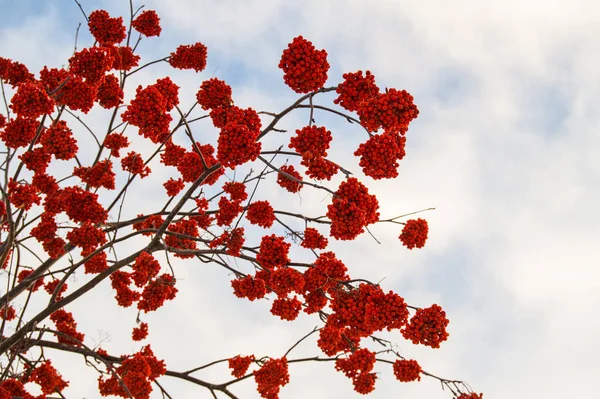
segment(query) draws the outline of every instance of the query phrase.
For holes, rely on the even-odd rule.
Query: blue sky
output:
[[[165,64],[140,74],[140,84],[169,75],[179,86],[183,105],[190,105],[201,82],[215,75],[231,84],[237,105],[275,112],[286,107],[298,97],[284,85],[277,63],[286,44],[299,33],[327,52],[331,66],[328,85],[337,85],[343,72],[371,69],[379,86],[406,89],[413,95],[421,113],[407,134],[407,154],[395,181],[377,182],[364,178],[379,198],[383,218],[436,206],[436,211],[425,213],[431,234],[425,249],[409,251],[400,245],[398,226],[384,224],[373,227],[381,246],[365,234],[354,243],[334,243],[334,247],[354,275],[382,281],[383,289],[394,289],[416,307],[441,303],[450,318],[450,339],[438,350],[412,346],[399,336],[393,337],[407,357],[417,359],[427,371],[449,378],[463,379],[486,398],[529,398],[593,397],[598,373],[600,323],[595,316],[600,306],[600,245],[600,164],[599,151],[600,55],[598,47],[600,8],[595,1],[455,1],[298,1],[269,0],[225,1],[171,0],[146,2],[146,8],[158,11],[163,29],[161,38],[143,41],[140,50],[146,60],[163,57],[178,45],[201,42],[209,47],[208,67],[201,73],[174,71]],[[201,264],[177,264],[181,287],[178,299],[148,319],[156,353],[178,370],[241,353],[277,356],[317,323],[307,316],[289,324],[269,315],[270,302],[249,303],[233,298],[225,270]],[[64,64],[72,52],[75,29],[84,20],[73,1],[46,3],[40,12],[38,2],[1,1],[4,22],[0,27],[0,54],[31,66],[32,70]],[[107,285],[73,308],[83,329],[97,341],[106,333],[112,338],[105,345],[119,354],[136,349],[127,339],[135,318],[131,310],[116,308]],[[282,389],[281,398],[358,397],[348,380],[327,364],[290,368],[291,383]],[[335,133],[331,157],[361,176],[357,161],[351,154],[364,138],[359,128],[318,113],[317,123],[325,123]],[[381,367],[374,398],[405,397],[450,398],[435,381],[425,378],[420,383],[402,384],[394,379],[389,369]],[[300,200],[265,184],[262,195],[313,215],[323,214],[323,195],[305,193]],[[67,397],[95,397],[94,389],[78,384],[76,376],[86,376],[93,386],[97,376],[84,368],[82,358],[58,358],[72,382]],[[102,7],[114,15],[128,15],[127,1],[80,1],[87,13]],[[129,199],[138,207],[152,207],[153,185],[143,180]],[[210,397],[209,391],[166,380],[178,397]],[[306,124],[306,113],[297,111],[281,124],[292,131]],[[257,397],[252,381],[233,389],[243,398]],[[198,124],[198,136],[215,143],[214,130]],[[308,342],[297,353],[318,354],[313,341]],[[84,22],[79,38],[81,46],[91,44]],[[88,308],[99,301],[107,304],[91,317]],[[220,382],[226,369],[206,373]],[[94,123],[102,124],[103,113],[90,115]]]

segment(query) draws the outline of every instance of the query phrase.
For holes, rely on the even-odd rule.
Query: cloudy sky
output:
[[[172,0],[168,2],[147,0],[146,8],[158,11],[163,29],[161,38],[141,41],[140,52],[146,61],[166,56],[180,44],[204,43],[209,49],[208,67],[201,73],[174,71],[165,64],[139,74],[135,83],[148,84],[168,74],[181,87],[182,104],[190,106],[201,81],[214,76],[229,81],[237,105],[271,111],[281,111],[298,97],[284,85],[278,65],[282,50],[298,34],[327,50],[331,67],[327,86],[339,84],[342,73],[370,69],[380,86],[408,90],[421,112],[407,133],[407,155],[401,163],[399,179],[377,183],[362,174],[352,153],[365,137],[359,128],[329,116],[316,114],[317,123],[326,123],[335,135],[330,157],[360,176],[378,197],[383,219],[431,207],[437,208],[421,215],[429,221],[430,235],[425,249],[409,251],[398,242],[399,225],[381,224],[371,228],[381,245],[366,234],[353,242],[332,245],[354,276],[382,282],[384,290],[394,289],[414,306],[443,305],[450,320],[450,338],[437,350],[414,346],[397,335],[389,335],[404,356],[417,359],[425,370],[442,377],[465,380],[486,398],[538,398],[593,397],[598,374],[600,322],[597,316],[600,305],[600,156],[600,112],[600,6],[594,0],[548,1],[394,1]],[[228,272],[213,265],[180,262],[176,270],[180,292],[177,299],[149,317],[151,342],[157,355],[165,359],[169,367],[179,371],[240,353],[277,357],[319,322],[306,314],[291,324],[269,315],[269,301],[250,303],[232,297]],[[72,52],[77,24],[85,20],[72,1],[0,0],[3,15],[0,30],[0,55],[25,63],[32,71],[64,65]],[[89,340],[119,354],[139,349],[127,339],[136,319],[133,310],[116,308],[108,284],[71,307]],[[282,389],[281,398],[358,397],[348,379],[333,370],[332,364],[312,364],[290,367],[291,383]],[[373,398],[410,397],[451,398],[432,378],[409,384],[398,383],[385,365],[377,365],[379,376]],[[95,397],[95,372],[83,369],[84,359],[72,355],[56,358],[72,386],[65,391],[68,398]],[[265,183],[260,196],[314,216],[321,215],[328,200],[320,193],[293,196]],[[140,183],[128,198],[132,217],[140,206],[152,208],[163,187],[156,181]],[[86,13],[101,8],[114,15],[128,15],[128,1],[80,1]],[[211,397],[207,390],[163,378],[174,397]],[[299,111],[283,121],[281,126],[292,131],[306,124],[307,114]],[[242,398],[257,398],[252,380],[231,389]],[[208,142],[217,142],[211,126],[199,124],[194,134]],[[227,370],[218,367],[201,375],[208,380],[225,381]],[[296,354],[318,355],[314,339],[303,344]],[[79,34],[79,48],[92,43],[84,23]],[[90,114],[94,123],[102,123],[106,114]],[[318,102],[329,105],[335,96],[323,96]],[[248,265],[239,264],[240,270],[250,272]]]

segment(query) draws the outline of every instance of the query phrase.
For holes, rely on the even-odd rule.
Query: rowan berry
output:
[[[140,154],[132,151],[128,153],[128,155],[121,159],[121,165],[123,170],[129,172],[133,175],[138,175],[143,178],[149,175],[151,171],[150,167],[145,164]]]
[[[228,360],[228,364],[230,369],[232,370],[231,374],[236,378],[240,378],[244,376],[248,370],[250,366],[255,360],[254,355],[248,356],[244,356],[238,355]]]
[[[256,257],[257,262],[264,268],[270,270],[280,267],[286,266],[290,261],[288,255],[291,244],[286,242],[283,237],[279,237],[274,234],[262,237],[258,253]]]
[[[155,36],[159,36],[162,30],[160,26],[160,19],[156,11],[152,10],[146,10],[133,20],[132,25],[134,29],[145,36],[150,37]]]
[[[89,14],[88,21],[88,25],[90,32],[98,42],[99,44],[104,46],[118,44],[126,38],[126,28],[123,23],[123,18],[119,17],[111,18],[108,12],[104,10],[95,10]]]
[[[251,131],[245,124],[231,123],[221,129],[218,140],[217,155],[218,161],[225,167],[232,169],[247,162],[256,160],[260,154],[262,144],[256,141],[259,133],[258,131]]]
[[[60,392],[68,386],[68,382],[64,381],[62,377],[52,365],[51,360],[46,360],[32,371],[29,377],[29,382],[33,382],[39,385],[44,395],[47,395],[56,391]]]
[[[0,132],[0,137],[7,147],[15,149],[21,147],[25,147],[31,144],[36,135],[36,132],[38,128],[38,123],[36,120],[27,118],[18,117],[8,122],[2,132]]]
[[[201,85],[199,90],[196,95],[197,100],[204,110],[213,109],[224,106],[230,106],[232,103],[232,91],[230,86],[225,82],[217,78],[211,78],[211,79],[204,81]]]
[[[285,83],[293,90],[297,93],[308,93],[322,88],[327,80],[327,74],[330,66],[327,60],[327,52],[324,50],[317,50],[313,44],[301,36],[297,36],[292,41],[283,52],[279,64],[279,68],[283,70]]]
[[[270,359],[264,363],[260,369],[254,372],[254,378],[258,386],[257,389],[262,398],[269,399],[277,399],[279,394],[280,388],[289,383],[289,376],[287,359],[284,357],[280,359]]]
[[[284,165],[279,168],[280,172],[278,174],[277,179],[277,183],[283,188],[290,192],[295,193],[299,192],[303,186],[301,182],[303,177],[295,169],[292,165]],[[289,176],[293,177],[296,180],[292,180]]]
[[[48,95],[41,85],[40,83],[22,83],[17,89],[11,100],[10,108],[19,116],[23,118],[27,118],[36,119],[45,114],[51,114],[54,109],[54,102]]]
[[[390,132],[403,132],[410,122],[418,116],[419,112],[416,106],[413,102],[414,97],[404,90],[388,89],[385,93],[381,93],[362,102],[358,110],[358,114],[362,125],[370,132],[375,132],[381,128]]]
[[[313,125],[307,126],[301,129],[296,130],[296,135],[290,139],[289,148],[293,149],[301,155],[308,158],[319,157],[326,157],[332,138],[331,132],[324,127],[319,127]]]
[[[135,341],[140,341],[144,339],[148,336],[148,324],[146,323],[141,323],[139,327],[135,327],[132,332],[132,340]]]
[[[420,366],[417,361],[413,360],[403,360],[399,359],[394,362],[393,367],[393,372],[395,376],[399,381],[404,382],[409,382],[419,380],[421,380],[420,374],[422,370]]]
[[[118,106],[122,104],[124,96],[123,90],[120,88],[119,80],[116,76],[112,75],[105,75],[103,79],[98,88],[97,99],[98,97],[98,102],[103,108],[107,109],[111,109]]]
[[[373,179],[394,178],[398,177],[398,160],[401,160],[405,154],[405,148],[406,138],[397,133],[389,132],[384,132],[383,134],[371,136],[365,143],[360,144],[354,155],[361,157],[359,165],[361,166],[364,174],[373,178]]]
[[[263,298],[266,294],[266,290],[265,281],[260,278],[256,278],[249,275],[242,278],[238,278],[231,281],[231,284],[234,290],[234,294],[239,298],[246,298],[251,301]]]
[[[69,72],[75,75],[85,79],[85,82],[94,85],[98,84],[109,70],[113,68],[114,59],[110,53],[110,51],[103,47],[93,47],[89,48],[85,48],[74,54],[69,60]]]
[[[111,190],[115,189],[115,174],[112,169],[112,161],[108,160],[97,161],[92,167],[74,167],[73,175],[78,177],[85,183],[91,187],[96,188],[104,187],[105,188]]]
[[[327,238],[320,234],[318,230],[311,227],[307,227],[304,232],[303,236],[303,240],[301,246],[308,249],[323,249],[327,246],[328,242]]]
[[[111,150],[111,156],[118,158],[120,157],[120,150],[128,147],[130,143],[128,139],[124,134],[120,133],[111,133],[106,135],[103,146]]]
[[[192,69],[199,72],[205,69],[207,56],[207,48],[201,43],[197,43],[193,45],[182,45],[177,48],[175,52],[172,52],[168,60],[169,64],[173,67],[179,69]]]
[[[364,78],[363,74],[361,70],[354,73],[346,73],[342,75],[344,82],[340,83],[335,91],[340,95],[332,101],[348,111],[357,111],[360,107],[362,102],[379,94],[380,89],[375,83],[374,75],[372,75],[370,71],[366,71]]]
[[[449,335],[446,330],[449,321],[446,317],[446,313],[436,303],[430,307],[423,309],[418,309],[416,313],[402,331],[403,338],[410,340],[415,344],[419,343],[434,348],[439,348],[441,342],[446,341]]]
[[[336,164],[322,157],[315,157],[313,158],[303,157],[301,163],[301,164],[307,168],[306,175],[312,178],[319,180],[330,180],[339,170],[339,166]]]
[[[56,122],[42,133],[40,142],[45,150],[49,153],[55,156],[56,159],[67,160],[74,158],[78,151],[77,140],[73,137],[71,129],[67,125],[65,121],[60,120]]]
[[[264,228],[270,228],[273,224],[276,218],[275,214],[273,209],[268,201],[255,201],[248,206],[246,212],[246,218],[253,224],[260,226]]]
[[[231,201],[225,197],[221,197],[218,204],[219,210],[216,216],[217,225],[224,226],[231,225],[234,219],[243,211],[243,207],[241,206],[239,201]]]
[[[137,306],[139,310],[143,310],[145,312],[154,311],[163,306],[165,301],[174,299],[178,290],[174,287],[175,281],[172,275],[168,274],[163,274],[150,282],[149,284],[145,286]]]
[[[241,202],[244,201],[249,197],[245,190],[246,188],[245,184],[240,182],[234,182],[232,181],[224,183],[223,187],[223,191],[229,194],[232,201],[237,201]]]
[[[289,267],[282,267],[270,272],[269,285],[279,297],[285,296],[293,292],[300,294],[304,292],[305,283],[303,274],[297,270]]]
[[[78,341],[83,342],[85,335],[77,331],[77,324],[74,319],[72,313],[68,312],[63,309],[58,309],[50,315],[50,319],[54,322],[56,329],[65,335],[58,335],[57,338],[58,342],[72,346],[82,346]]]
[[[176,180],[172,178],[171,178],[162,184],[165,188],[168,196],[171,197],[175,197],[185,186],[184,180],[180,178]]]
[[[416,219],[408,220],[405,225],[399,237],[403,244],[405,246],[410,249],[417,248],[421,248],[424,246],[427,239],[428,231],[428,225],[426,220],[420,218]]]
[[[286,320],[290,321],[295,320],[298,316],[302,306],[302,304],[295,295],[293,298],[278,297],[278,298],[274,300],[271,309],[271,313],[276,316],[279,316],[282,320]]]
[[[113,59],[111,69],[119,71],[129,71],[138,65],[140,60],[140,56],[134,54],[133,49],[127,46],[122,46],[116,47],[110,46],[112,47],[105,47]]]

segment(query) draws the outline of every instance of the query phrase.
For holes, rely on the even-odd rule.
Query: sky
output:
[[[436,350],[409,344],[398,334],[388,334],[404,356],[418,360],[424,370],[446,378],[463,380],[486,398],[534,398],[595,397],[598,367],[600,326],[597,315],[600,304],[600,212],[596,206],[600,201],[600,114],[596,111],[600,100],[600,4],[592,0],[552,1],[386,1],[178,0],[146,1],[145,8],[157,10],[163,30],[160,38],[142,40],[139,50],[145,61],[165,57],[180,44],[204,43],[208,48],[208,66],[204,72],[175,71],[165,64],[141,72],[129,89],[168,75],[179,85],[182,103],[190,106],[201,82],[215,76],[231,84],[236,105],[277,112],[299,97],[285,86],[278,64],[283,49],[298,34],[327,50],[330,66],[328,86],[338,85],[344,72],[371,70],[379,86],[406,90],[413,95],[420,112],[407,134],[407,156],[401,161],[398,179],[377,182],[363,176],[352,153],[365,138],[358,127],[319,112],[314,116],[334,133],[330,157],[359,176],[378,197],[383,219],[435,206],[435,210],[420,214],[429,222],[429,238],[424,249],[407,250],[398,239],[400,225],[378,224],[371,229],[381,244],[365,233],[353,242],[334,242],[332,247],[354,275],[380,282],[384,290],[395,290],[413,306],[442,305],[450,319],[449,340]],[[303,316],[291,323],[269,315],[270,301],[246,302],[232,296],[228,272],[212,265],[183,262],[176,264],[179,297],[147,318],[154,352],[177,371],[242,353],[278,357],[319,322],[315,317]],[[74,1],[47,2],[0,0],[3,16],[0,28],[0,55],[25,63],[32,71],[64,65],[72,52],[77,24],[85,21]],[[107,284],[70,307],[89,339],[121,354],[139,349],[128,338],[136,318],[133,310],[117,308]],[[291,382],[281,390],[281,398],[359,397],[350,381],[328,364],[291,365]],[[390,369],[378,364],[379,378],[371,398],[411,397],[450,398],[451,394],[430,377],[408,384],[395,381]],[[55,355],[66,378],[72,381],[65,393],[68,398],[96,397],[94,370],[85,368],[81,357]],[[322,215],[327,200],[322,193],[288,194],[265,182],[259,196],[312,215]],[[163,189],[155,182],[139,181],[124,209],[132,214],[144,207],[152,208]],[[129,3],[123,0],[80,1],[85,12],[104,8],[113,16],[129,14]],[[164,385],[177,397],[211,398],[207,390],[164,378]],[[298,112],[283,120],[282,127],[292,131],[306,125],[307,113]],[[258,398],[253,381],[245,381],[231,389],[242,398]],[[297,355],[319,355],[314,338],[300,346]],[[206,123],[193,134],[216,143],[215,131]],[[201,376],[224,382],[227,369],[215,367]],[[78,48],[92,44],[84,22],[78,35]],[[102,124],[106,113],[90,113],[92,124]],[[331,104],[334,95],[320,97],[320,104]],[[139,148],[151,148],[139,139]]]

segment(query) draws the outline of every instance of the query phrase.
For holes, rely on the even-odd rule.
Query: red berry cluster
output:
[[[128,172],[134,175],[138,175],[143,178],[149,175],[151,171],[150,167],[146,166],[142,158],[141,154],[132,151],[128,153],[125,157],[121,159],[121,166],[123,170]]]
[[[4,305],[0,310],[0,318],[4,320],[9,321],[13,320],[17,317],[16,310],[10,305]]]
[[[145,287],[138,302],[138,309],[146,312],[154,311],[161,307],[166,300],[173,300],[178,292],[177,288],[174,287],[175,283],[175,280],[171,274],[164,274],[149,282]]]
[[[96,274],[100,273],[108,268],[107,259],[107,254],[104,252],[100,252],[92,257],[92,258],[84,263],[84,269],[86,274]]]
[[[331,132],[324,127],[318,127],[313,125],[311,126],[307,126],[296,131],[296,135],[290,139],[289,148],[295,149],[297,152],[305,158],[326,157],[332,138]]]
[[[416,313],[402,331],[403,338],[410,340],[415,344],[419,343],[434,348],[439,348],[441,342],[446,341],[449,335],[446,330],[449,321],[446,317],[446,313],[439,305],[435,304],[430,307],[423,309],[418,309]]]
[[[261,121],[259,116],[255,110],[251,108],[242,109],[234,105],[226,105],[213,108],[209,113],[215,127],[220,129],[230,123],[236,123],[245,124],[252,131],[260,130],[261,126]]]
[[[256,257],[257,262],[265,269],[270,270],[280,267],[286,266],[290,261],[288,255],[291,244],[286,242],[283,237],[279,237],[274,234],[267,236],[263,236],[261,242],[258,253]]]
[[[248,370],[250,366],[255,360],[254,355],[248,356],[244,356],[238,355],[228,360],[228,364],[230,369],[232,370],[231,374],[236,378],[240,378],[244,376]]]
[[[279,317],[283,320],[291,321],[296,319],[299,314],[302,307],[302,304],[295,295],[293,298],[279,297],[273,301],[271,309],[272,314]]]
[[[146,252],[142,252],[136,259],[133,265],[132,264],[133,273],[131,273],[131,277],[137,287],[142,287],[148,283],[152,279],[157,276],[161,268],[160,264],[151,254]]]
[[[172,178],[169,179],[169,180],[164,183],[163,184],[169,197],[175,197],[185,186],[184,180],[180,178],[176,180]]]
[[[42,135],[40,141],[44,149],[51,154],[57,159],[64,160],[69,160],[75,157],[78,150],[77,142],[65,121],[61,120],[55,123],[47,129],[45,131]]]
[[[52,365],[51,360],[46,360],[32,371],[29,377],[29,382],[34,382],[39,385],[44,396],[55,392],[56,391],[61,391],[69,385],[62,377]]]
[[[167,107],[168,101],[158,88],[153,86],[149,86],[143,89],[140,85],[136,90],[136,97],[131,101],[126,110],[121,116],[124,121],[139,128],[140,134],[147,138],[149,138],[155,143],[159,143],[164,140],[169,130],[169,125],[172,120],[171,115],[167,113]]]
[[[111,151],[111,156],[118,158],[120,157],[120,150],[128,147],[130,143],[128,139],[124,134],[120,133],[111,133],[105,136],[104,142],[103,146]]]
[[[110,377],[106,379],[101,376],[98,380],[99,393],[103,396],[113,395],[125,398],[142,399],[148,399],[152,390],[151,382],[155,380],[166,373],[166,368],[163,360],[158,360],[155,356],[149,345],[143,348],[132,356],[122,356],[124,359],[121,364],[115,371],[117,375],[110,373]],[[124,384],[127,389],[124,388]]]
[[[68,288],[68,284],[64,283],[64,284],[60,285],[60,280],[59,279],[55,279],[46,283],[44,286],[44,290],[50,295],[54,295],[54,294],[56,290],[56,300],[58,300],[62,299],[62,294],[64,294]],[[60,286],[60,287],[57,292],[57,289]]]
[[[224,183],[223,187],[223,191],[230,195],[231,200],[236,201],[244,201],[249,197],[245,190],[246,188],[245,184],[240,182],[235,182],[231,181],[233,182],[228,182]]]
[[[371,372],[376,361],[375,354],[364,347],[355,351],[347,358],[340,358],[336,360],[335,366],[336,370],[341,371],[349,378],[353,381],[354,388],[358,393],[367,394],[373,391],[376,378],[376,374]]]
[[[342,75],[344,82],[338,85],[336,91],[339,95],[333,102],[340,105],[343,108],[352,112],[360,109],[364,101],[372,98],[379,94],[380,90],[379,88],[375,83],[375,78],[370,71],[366,71],[364,78],[361,70],[360,70],[354,73],[346,73]]]
[[[197,247],[197,242],[193,239],[199,236],[198,226],[192,218],[187,219],[182,219],[174,223],[171,223],[167,231],[167,235],[164,242],[169,246],[174,248],[186,250],[195,250]],[[182,259],[195,257],[193,254],[175,253],[174,256]],[[171,233],[175,233],[180,236],[168,234]],[[182,237],[181,235],[189,237],[189,238]]]
[[[89,254],[99,246],[104,244],[107,242],[106,233],[101,229],[96,227],[89,222],[85,222],[79,227],[74,229],[67,233],[66,237],[72,245],[82,248],[82,251]]]
[[[131,282],[131,274],[120,270],[114,272],[110,275],[111,285],[116,293],[115,298],[119,306],[126,307],[130,306],[139,299],[140,294],[130,288]]]
[[[376,180],[386,178],[396,178],[398,175],[398,161],[402,159],[405,155],[405,148],[406,138],[397,133],[387,131],[380,135],[373,135],[364,143],[360,144],[354,155],[361,157],[359,165],[361,166],[364,174],[371,177]]]
[[[32,171],[36,174],[44,174],[51,161],[51,155],[42,147],[38,147],[19,155],[19,158],[23,163],[26,168]]]
[[[420,218],[415,220],[408,220],[405,225],[399,237],[403,244],[405,246],[410,249],[417,248],[422,248],[425,244],[428,234],[428,225],[426,220]]]
[[[57,194],[55,200],[59,201],[62,208],[70,219],[75,222],[84,222],[88,221],[93,224],[104,222],[107,220],[108,216],[107,212],[104,208],[98,201],[98,194],[86,191],[79,187],[76,186],[63,188],[61,194]],[[45,203],[48,204],[48,196]]]
[[[54,109],[54,102],[39,83],[22,83],[18,88],[11,100],[10,107],[19,117],[35,119],[45,114],[51,114]]]
[[[110,51],[102,47],[93,47],[89,48],[85,48],[80,51],[75,53],[69,60],[69,72],[84,79],[86,83],[94,85],[94,86],[101,82],[106,73],[111,70],[114,62],[114,59],[110,53]]]
[[[88,113],[93,106],[97,95],[97,83],[85,82],[82,77],[64,69],[48,69],[45,67],[40,73],[40,80],[48,92],[51,93],[57,104],[64,105],[73,110],[80,110],[84,113]]]
[[[407,307],[402,298],[391,291],[386,295],[379,286],[363,283],[357,288],[348,289],[340,287],[332,292],[332,299],[329,304],[333,312],[328,318],[327,323],[339,328],[350,327],[361,337],[367,337],[375,332],[385,329],[399,329],[407,324],[408,314]]]
[[[313,158],[303,157],[301,163],[303,166],[307,167],[306,175],[312,178],[319,180],[330,180],[339,170],[339,166],[336,164],[322,157],[317,157]]]
[[[144,339],[148,336],[148,324],[146,323],[141,323],[139,327],[135,327],[132,332],[132,340],[135,341],[140,341]]]
[[[98,87],[98,92],[97,94],[98,102],[103,108],[107,109],[111,109],[118,106],[122,104],[124,96],[123,91],[120,86],[119,80],[116,76],[112,75],[105,75],[102,81]]]
[[[265,362],[260,369],[254,372],[254,378],[258,386],[257,389],[262,398],[269,399],[278,399],[280,388],[289,383],[288,363],[286,357],[279,359],[271,359]]]
[[[111,18],[108,12],[104,10],[95,10],[88,15],[88,25],[90,32],[101,46],[109,46],[121,43],[126,37],[126,28],[123,23],[123,18],[119,17]]]
[[[233,256],[240,256],[243,245],[245,241],[244,234],[244,228],[234,228],[231,232],[225,231],[217,238],[211,241],[208,245],[211,248],[217,248],[223,245],[226,247],[226,254]]]
[[[278,296],[282,297],[294,292],[301,294],[304,292],[305,282],[303,274],[297,270],[290,267],[282,267],[273,271],[269,274],[268,281],[269,285]]]
[[[303,177],[295,170],[294,166],[290,165],[284,165],[279,168],[280,172],[278,174],[277,179],[277,183],[283,188],[290,192],[295,193],[299,192],[303,186],[301,182]],[[284,173],[296,179],[297,180],[293,180],[284,174]]]
[[[133,20],[132,25],[133,28],[140,33],[148,37],[159,36],[162,30],[160,26],[160,19],[157,14],[155,10],[146,10]]]
[[[218,161],[225,167],[232,169],[247,162],[256,160],[260,154],[262,146],[257,140],[260,130],[251,130],[247,125],[239,123],[230,123],[221,129],[218,139],[217,156]]]
[[[328,207],[327,215],[332,222],[330,232],[331,236],[337,239],[346,240],[352,240],[364,231],[364,227],[375,222],[379,219],[378,207],[379,208],[377,199],[374,195],[370,195],[367,188],[355,178],[352,177],[341,183],[332,202]]]
[[[231,281],[231,284],[234,290],[234,294],[239,298],[246,298],[251,301],[263,298],[266,294],[266,288],[264,280],[260,278],[256,278],[249,275],[242,278],[238,278]]]
[[[348,352],[357,348],[360,338],[349,329],[348,328],[344,329],[331,326],[326,324],[319,332],[319,338],[317,343],[320,349],[328,356],[333,356],[340,352]]]
[[[422,370],[420,366],[416,360],[399,360],[394,361],[393,368],[393,372],[395,376],[399,381],[404,382],[409,382],[417,380],[421,380],[420,374]]]
[[[289,43],[288,48],[284,50],[278,67],[283,70],[285,83],[293,90],[297,93],[308,93],[322,88],[327,80],[327,74],[330,66],[327,60],[327,52],[324,50],[317,50],[313,44],[299,35]]]
[[[276,218],[274,210],[268,201],[255,201],[248,206],[246,212],[246,218],[253,224],[260,226],[264,228],[270,228],[273,224]]]
[[[8,186],[8,191],[9,199],[11,203],[15,208],[20,209],[29,210],[35,204],[40,205],[41,199],[36,188],[30,184],[24,183],[23,184],[17,183],[11,178],[10,178]]]
[[[40,287],[44,285],[44,278],[42,277],[38,277],[38,279],[31,285],[29,289],[33,292],[37,291]],[[17,280],[19,282],[21,282],[33,273],[33,270],[25,269],[19,272]]]
[[[171,53],[168,61],[171,66],[178,69],[192,69],[198,72],[202,71],[206,68],[207,52],[207,48],[201,43],[197,43],[193,45],[182,45],[177,48],[175,52]]]
[[[35,137],[38,126],[38,124],[35,120],[27,118],[17,117],[6,124],[5,128],[0,134],[0,138],[6,145],[8,147],[15,149],[21,147],[25,147],[29,145]]]
[[[81,333],[77,332],[77,324],[74,319],[71,313],[66,311],[63,309],[58,309],[50,315],[50,319],[54,322],[57,330],[65,335],[58,335],[57,338],[58,342],[72,346],[81,346],[77,341],[83,341],[85,336]],[[76,341],[69,339],[69,337],[73,337]],[[68,337],[63,336],[67,335]]]
[[[216,217],[217,225],[222,226],[226,226],[231,225],[234,219],[243,211],[243,207],[241,206],[239,201],[231,201],[225,197],[220,197],[218,205],[219,209]]]
[[[404,90],[388,89],[385,93],[381,93],[363,102],[358,110],[358,114],[362,125],[370,132],[375,132],[381,128],[387,131],[394,132],[403,132],[410,122],[418,116],[419,112],[416,106],[413,102],[414,97]]]
[[[137,231],[148,229],[158,229],[165,222],[162,216],[158,214],[154,214],[144,218],[142,221],[133,224],[133,229]],[[145,232],[141,235],[150,236],[154,235],[154,232]],[[143,217],[143,215],[138,215],[138,218]]]
[[[461,393],[460,395],[455,398],[458,399],[483,399],[483,394],[469,393],[470,394],[465,393]]]
[[[317,229],[311,227],[307,227],[304,232],[303,236],[303,240],[301,244],[302,247],[310,249],[324,249],[328,243],[328,239],[321,235]]]
[[[119,47],[106,47],[110,54],[114,60],[112,65],[112,69],[118,71],[128,71],[139,65],[140,56],[136,55],[131,47],[125,46],[121,46]]]
[[[205,110],[213,109],[224,106],[228,106],[232,104],[232,89],[227,83],[217,78],[212,78],[205,81],[201,84],[199,91],[195,94],[199,105]]]
[[[24,64],[0,57],[0,78],[4,80],[14,88],[23,83],[28,82],[35,82],[35,77],[28,69]]]
[[[172,80],[168,77],[164,77],[166,78],[158,79],[153,86],[160,92],[166,100],[166,110],[171,111],[175,106],[179,104],[179,86],[172,82]]]
[[[112,169],[112,161],[108,160],[103,160],[101,161],[97,161],[92,167],[74,167],[73,175],[78,177],[89,186],[95,188],[103,187],[112,191],[115,187],[115,174]]]

